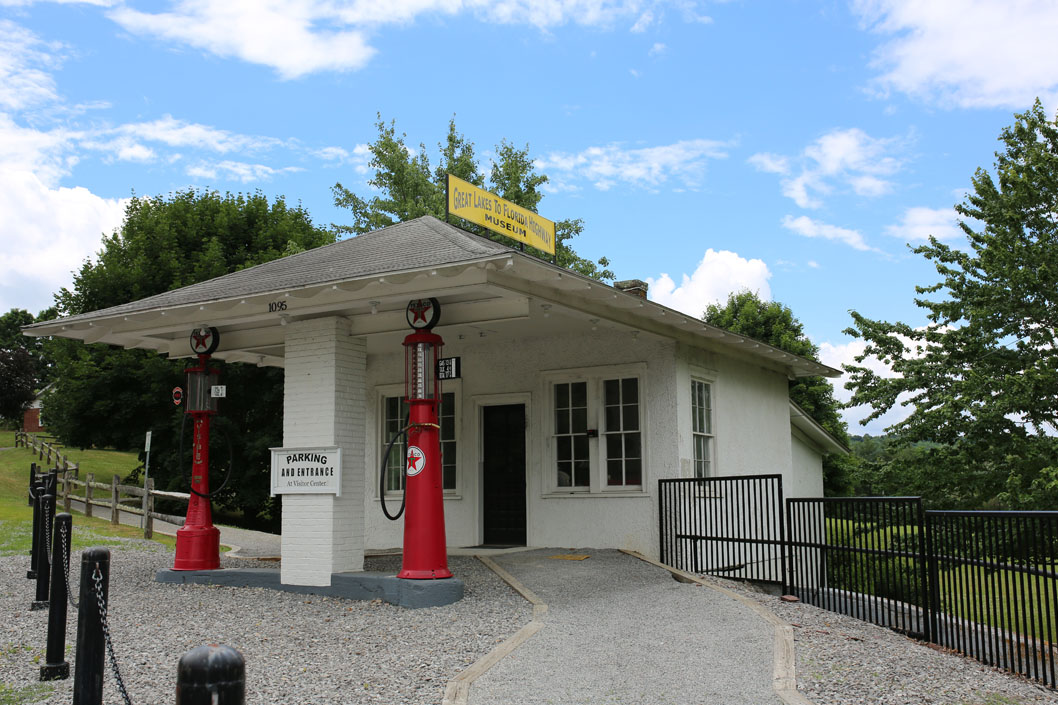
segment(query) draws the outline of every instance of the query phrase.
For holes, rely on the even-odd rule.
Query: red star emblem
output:
[[[425,324],[428,320],[425,314],[432,309],[432,303],[420,300],[410,305],[410,311],[414,314],[413,324],[422,320]]]
[[[406,473],[408,477],[414,477],[425,469],[426,459],[424,452],[416,446],[409,446],[407,456],[407,466]]]
[[[194,350],[205,349],[209,347],[209,339],[211,336],[211,332],[205,329],[192,333],[193,344]]]

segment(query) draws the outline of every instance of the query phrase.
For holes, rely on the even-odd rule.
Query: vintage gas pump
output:
[[[435,298],[411,301],[407,308],[407,319],[414,332],[406,336],[403,343],[405,350],[405,400],[409,407],[408,422],[402,432],[407,434],[407,449],[405,470],[404,535],[402,568],[397,577],[407,579],[436,579],[453,577],[447,565],[440,443],[438,418],[441,401],[440,383],[437,376],[437,362],[443,342],[441,337],[430,331],[440,318],[440,304]]]
[[[193,421],[191,492],[185,524],[177,532],[174,570],[209,570],[219,568],[219,530],[212,525],[209,485],[209,462],[210,420],[217,410],[218,384],[219,371],[208,367],[211,355],[220,343],[217,328],[201,327],[192,332],[190,341],[192,350],[198,357],[198,365],[185,370],[187,377],[186,413]]]

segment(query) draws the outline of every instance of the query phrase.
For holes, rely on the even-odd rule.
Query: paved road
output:
[[[572,552],[591,556],[582,562],[550,558],[562,551],[546,549],[496,556],[492,559],[540,597],[548,605],[543,628],[471,685],[469,705],[604,704],[614,703],[669,704],[780,705],[782,701],[773,690],[774,629],[745,604],[707,587],[676,582],[667,571],[617,551],[592,549]]]

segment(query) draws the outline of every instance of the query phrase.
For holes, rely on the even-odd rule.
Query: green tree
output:
[[[359,234],[427,215],[443,219],[446,211],[446,173],[451,174],[490,191],[511,202],[535,212],[544,193],[540,190],[549,177],[536,173],[527,145],[523,150],[504,140],[498,145],[488,178],[480,171],[473,144],[457,131],[454,119],[450,120],[445,141],[438,145],[439,155],[437,168],[431,168],[430,156],[424,143],[415,151],[408,149],[405,134],[397,134],[394,120],[387,124],[380,117],[377,123],[378,137],[369,147],[372,157],[370,164],[375,173],[367,183],[380,193],[367,199],[359,196],[338,182],[332,189],[335,205],[350,210],[353,215],[352,225],[333,224],[338,232]],[[583,220],[556,221],[556,263],[595,279],[612,280],[614,276],[605,257],[593,262],[576,254],[567,242],[583,232]],[[461,226],[467,230],[513,246],[519,243],[468,223]]]
[[[933,263],[940,279],[932,285],[916,287],[915,304],[924,310],[928,323],[922,327],[871,319],[853,310],[853,326],[846,332],[867,342],[857,364],[874,357],[889,366],[896,376],[883,376],[861,364],[848,366],[853,405],[866,404],[873,408],[865,423],[902,404],[912,412],[888,429],[905,443],[926,442],[940,444],[938,474],[965,479],[959,503],[980,505],[995,499],[1024,504],[1023,493],[1058,466],[1050,434],[1055,433],[1058,416],[1058,350],[1058,124],[1047,119],[1039,100],[1030,110],[1015,116],[1015,123],[1002,131],[993,173],[978,168],[972,180],[973,189],[957,207],[967,248],[955,248],[930,237],[928,244],[912,249]]]
[[[790,353],[819,362],[819,349],[804,333],[803,326],[788,307],[776,301],[764,301],[754,292],[743,290],[729,295],[725,304],[709,304],[702,318],[708,324],[763,342]],[[849,442],[846,424],[840,416],[840,403],[834,398],[832,385],[825,377],[817,376],[793,379],[789,383],[790,398],[829,433],[847,446]],[[831,496],[846,494],[850,488],[850,461],[843,457],[828,455],[824,457],[824,482],[826,493]]]
[[[25,408],[33,399],[35,395],[36,379],[35,368],[32,358],[24,348],[0,349],[0,419],[11,425],[17,425]]]
[[[101,251],[74,274],[73,286],[55,295],[62,314],[85,313],[154,295],[334,241],[333,233],[314,227],[304,209],[288,207],[281,197],[272,201],[260,193],[249,195],[188,190],[161,197],[131,199],[121,229],[104,238]],[[49,428],[70,446],[142,449],[145,431],[153,429],[151,473],[163,487],[180,488],[189,460],[190,429],[185,429],[185,458],[178,463],[177,452],[183,415],[171,402],[171,388],[184,385],[184,362],[172,361],[148,351],[119,349],[57,338],[46,343],[54,364],[56,381],[45,401]],[[219,417],[212,456],[220,467],[227,465],[229,439],[235,460],[235,475],[221,502],[264,520],[279,520],[268,495],[269,445],[281,445],[283,371],[216,362],[230,391]]]
[[[51,368],[44,354],[43,340],[22,335],[20,327],[54,317],[54,311],[50,309],[43,312],[36,318],[26,310],[15,308],[0,316],[0,418],[12,425],[20,425],[24,407],[34,398],[36,392],[45,387],[50,378]]]

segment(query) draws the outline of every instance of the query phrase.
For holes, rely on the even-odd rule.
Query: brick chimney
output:
[[[615,289],[633,294],[643,299],[647,299],[648,284],[644,281],[636,279],[615,281],[613,285]]]

